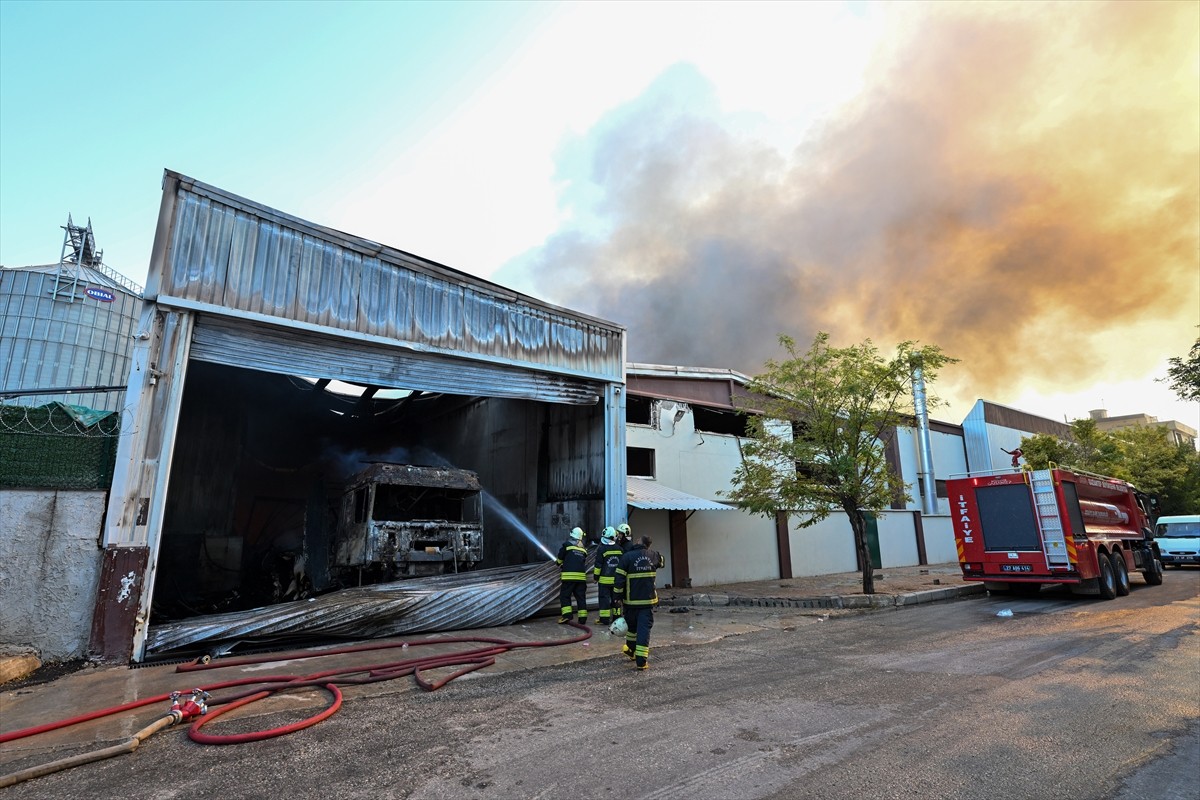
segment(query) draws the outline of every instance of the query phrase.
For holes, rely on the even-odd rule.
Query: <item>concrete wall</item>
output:
[[[891,513],[877,513],[877,518],[881,563],[883,567],[892,567],[916,565],[920,563],[918,553],[913,512],[893,512]],[[845,524],[849,527],[848,519]]]
[[[808,528],[799,528],[799,517],[791,518],[789,535],[793,575],[799,577],[853,571],[857,569],[854,548],[853,532],[846,514],[835,510],[830,516]]]
[[[824,520],[809,528],[800,528],[794,518],[790,531],[790,541],[793,573],[796,577],[855,571],[857,567],[853,543],[853,531],[845,512],[834,511]],[[913,512],[907,511],[882,512],[877,515],[882,568],[919,565]],[[921,516],[928,564],[957,562],[957,553],[949,516]]]
[[[963,436],[931,430],[930,437],[935,480],[948,480],[952,474],[962,474],[968,471],[965,445]],[[915,428],[898,428],[897,433],[897,448],[899,452],[902,476],[910,486],[905,508],[912,510],[921,509],[922,505],[918,480],[919,472],[919,439]],[[938,497],[938,514],[949,514],[950,508],[948,498]]]
[[[626,427],[627,445],[655,450],[655,479],[666,486],[711,500],[721,500],[742,457],[737,436],[695,431],[692,410],[684,403],[660,401],[653,425],[631,424]],[[687,522],[689,565],[693,586],[777,579],[780,575],[774,520],[738,511],[704,511],[692,513]],[[837,511],[810,528],[801,528],[793,518],[790,530],[791,574],[801,577],[857,570],[852,530],[844,512]],[[921,508],[916,486],[918,444],[915,429],[901,429],[897,431],[903,474],[914,485],[907,510],[877,515],[883,567],[909,566],[919,564],[913,512]],[[945,480],[950,474],[968,471],[963,437],[934,431],[931,436],[936,479]],[[649,534],[668,562],[668,569],[659,572],[659,587],[670,583],[668,512],[631,509],[630,521],[636,535]],[[948,516],[922,517],[928,563],[944,563],[958,560]],[[939,511],[949,514],[948,499],[939,498]],[[686,413],[676,422],[673,417],[680,408]]]
[[[688,521],[688,541],[689,563],[693,586],[777,579],[780,573],[774,520],[737,511],[703,511],[692,514]]]
[[[932,564],[958,562],[957,548],[954,537],[951,516],[922,516],[922,522],[928,563]]]
[[[43,661],[61,661],[83,656],[88,643],[101,563],[99,540],[106,499],[106,491],[0,490],[0,524],[4,525],[0,541],[0,642],[37,648]]]

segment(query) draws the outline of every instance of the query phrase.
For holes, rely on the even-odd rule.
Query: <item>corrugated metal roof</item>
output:
[[[658,482],[634,477],[627,477],[627,504],[637,508],[651,510],[734,510],[733,506],[701,498],[666,486]]]
[[[217,642],[264,642],[288,636],[367,638],[501,626],[529,617],[556,600],[561,582],[558,566],[552,560],[538,564],[482,570],[345,589],[313,598],[247,610],[191,618],[150,627],[146,647],[148,653],[163,653],[189,646]]]
[[[148,282],[148,297],[160,304],[233,317],[288,321],[331,335],[365,336],[404,345],[410,348],[608,382],[624,382],[624,327],[570,311],[408,253],[302,220],[167,170],[164,188],[168,231],[161,223]]]

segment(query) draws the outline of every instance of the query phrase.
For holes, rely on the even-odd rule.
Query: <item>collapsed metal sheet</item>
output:
[[[197,617],[150,627],[146,649],[147,654],[160,654],[191,646],[234,642],[259,643],[285,637],[368,638],[500,626],[530,617],[557,600],[560,583],[559,568],[554,561],[539,564],[506,567],[393,582],[337,591],[318,597],[242,611]]]

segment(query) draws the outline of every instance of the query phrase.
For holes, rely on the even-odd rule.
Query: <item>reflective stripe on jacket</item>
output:
[[[633,545],[621,558],[615,573],[614,593],[624,606],[641,606],[656,605],[658,601],[655,585],[657,570],[664,567],[663,556],[639,543]]]
[[[586,581],[586,570],[585,563],[588,551],[582,546],[568,541],[561,545],[556,561],[561,570],[560,576],[563,581]]]
[[[615,573],[620,559],[624,552],[618,545],[602,545],[605,549],[598,552],[592,574],[596,577],[598,583],[604,585],[613,585],[615,581]]]

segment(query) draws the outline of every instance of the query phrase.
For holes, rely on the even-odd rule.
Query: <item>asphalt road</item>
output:
[[[5,790],[3,798],[384,798],[660,798],[742,800],[770,798],[1200,798],[1200,571],[1170,571],[1163,587],[1147,587],[1135,576],[1132,595],[1107,602],[1045,592],[1037,598],[983,597],[855,616],[790,618],[777,630],[759,630],[700,645],[653,649],[651,671],[636,674],[621,656],[572,661],[536,670],[478,674],[429,694],[405,682],[367,696],[349,691],[342,712],[304,732],[262,742],[225,747],[197,746],[175,729],[150,739],[135,753],[38,779]],[[273,724],[259,717],[250,728]]]

